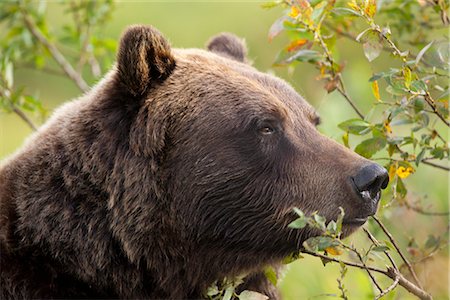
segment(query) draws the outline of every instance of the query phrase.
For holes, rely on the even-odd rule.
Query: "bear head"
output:
[[[233,35],[225,33],[212,38],[207,45],[208,50],[192,49],[171,49],[165,38],[153,27],[135,26],[126,31],[121,41],[112,88],[126,106],[136,106],[127,138],[130,149],[123,160],[138,160],[136,164],[118,166],[117,172],[126,172],[127,176],[122,180],[109,201],[109,208],[115,213],[113,229],[132,259],[149,258],[151,267],[156,252],[161,260],[180,259],[194,272],[213,273],[220,269],[222,275],[236,274],[280,259],[285,255],[300,248],[304,240],[319,233],[311,229],[293,230],[286,226],[294,219],[293,208],[298,207],[307,214],[315,212],[329,220],[336,220],[342,206],[345,212],[343,235],[350,234],[376,212],[381,189],[386,187],[388,178],[384,169],[321,134],[317,129],[319,118],[314,109],[286,82],[274,76],[260,72],[247,63],[245,43]],[[159,248],[172,245],[164,250]]]

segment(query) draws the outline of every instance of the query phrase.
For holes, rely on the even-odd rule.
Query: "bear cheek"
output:
[[[339,207],[344,208],[346,214],[351,215],[357,215],[361,205],[352,188],[350,179],[355,170],[367,163],[367,160],[352,152],[330,139],[323,136],[313,128],[309,131],[305,130],[290,138],[293,150],[290,154],[291,156],[286,163],[288,167],[287,174],[292,174],[286,185],[291,192],[291,199],[289,204],[299,208],[308,214],[315,212],[329,220],[336,219],[339,214]]]

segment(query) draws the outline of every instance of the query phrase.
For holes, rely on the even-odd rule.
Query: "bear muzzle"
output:
[[[354,191],[361,202],[358,210],[358,214],[354,217],[344,220],[344,224],[350,225],[361,226],[366,222],[368,217],[373,215],[376,213],[379,201],[381,197],[381,190],[386,188],[389,182],[389,177],[387,171],[382,167],[374,163],[372,163],[361,168],[355,175],[350,178],[352,185]]]

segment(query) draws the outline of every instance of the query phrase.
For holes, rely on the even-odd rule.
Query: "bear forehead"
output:
[[[308,103],[285,81],[277,77],[259,71],[250,65],[227,58],[205,50],[197,49],[173,49],[176,58],[177,66],[176,70],[173,75],[185,78],[186,86],[190,87],[195,86],[196,90],[198,94],[207,93],[218,98],[228,98],[236,101],[229,101],[229,105],[249,107],[255,111],[259,110],[273,112],[279,114],[284,118],[288,118],[295,123],[304,120],[313,121],[318,118],[317,114],[313,107]]]

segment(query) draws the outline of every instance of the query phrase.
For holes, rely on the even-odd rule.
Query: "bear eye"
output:
[[[269,126],[264,126],[259,129],[259,132],[264,135],[269,135],[274,133],[275,131],[275,129],[273,127]]]

